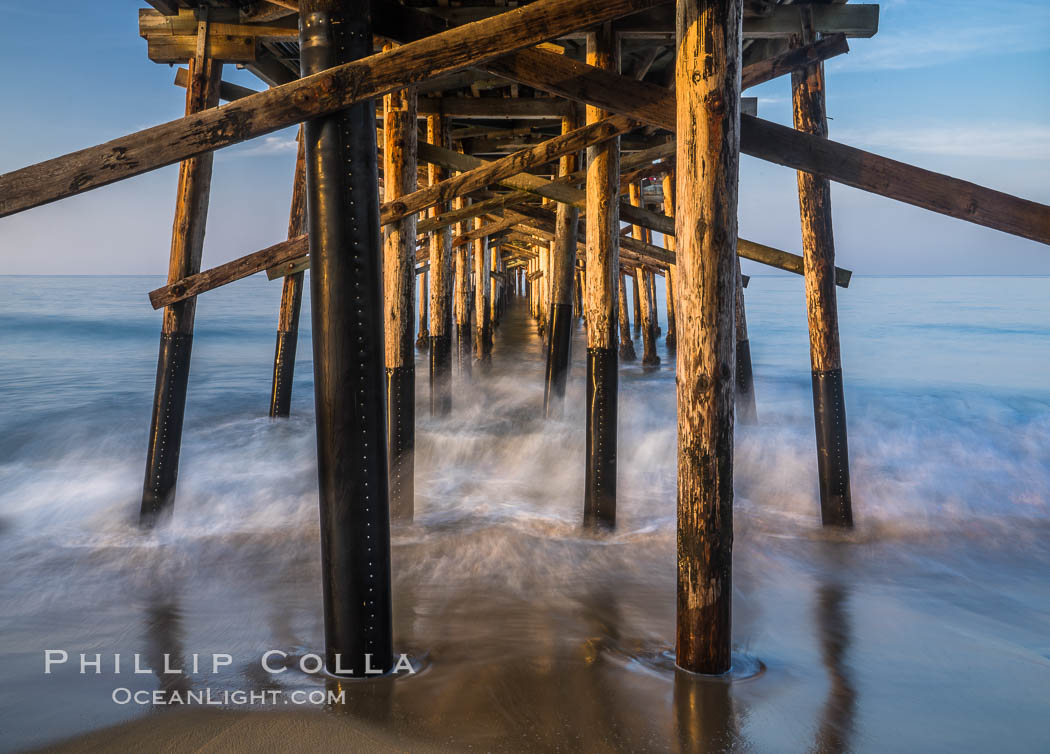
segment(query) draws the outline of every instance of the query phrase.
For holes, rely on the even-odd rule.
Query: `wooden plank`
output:
[[[154,309],[158,309],[270,268],[289,262],[303,256],[308,250],[307,236],[303,235],[282,242],[202,272],[179,279],[173,283],[149,292],[149,299]]]
[[[262,23],[247,23],[215,21],[210,22],[210,33],[225,36],[265,38],[275,40],[299,42],[298,19],[295,15]],[[149,40],[166,36],[196,35],[197,22],[196,13],[189,9],[183,9],[176,15],[166,15],[152,9],[140,9],[138,15],[139,35]],[[212,11],[210,18],[217,17],[217,9]]]
[[[210,34],[207,43],[207,55],[213,59],[233,63],[253,63],[257,56],[257,41],[255,37],[225,36]],[[182,35],[153,37],[148,39],[147,54],[150,60],[156,63],[169,64],[182,63],[192,56],[197,45],[197,36]]]
[[[790,73],[802,67],[831,59],[833,57],[850,52],[846,35],[841,33],[829,36],[814,43],[792,48],[782,53],[745,66],[742,73],[742,89],[746,89]]]
[[[880,7],[876,4],[843,4],[839,5],[813,5],[813,27],[815,32],[821,35],[842,34],[848,37],[861,38],[871,38],[878,32]],[[774,12],[765,18],[749,19],[744,25],[744,38],[789,38],[798,34],[801,27],[801,5],[792,6],[778,5]]]
[[[1050,207],[805,133],[751,116],[741,115],[741,150],[746,154],[939,213],[1050,245]],[[672,91],[596,69],[568,58],[536,51],[522,51],[483,65],[487,70],[558,95],[601,106],[673,132],[677,129]]]
[[[5,216],[99,187],[252,138],[377,97],[416,81],[479,64],[505,53],[555,38],[564,33],[656,6],[665,0],[539,0],[524,7],[478,23],[454,29],[359,60],[347,63],[193,116],[185,117],[12,172],[0,176],[0,216]],[[565,56],[543,53],[561,59]]]

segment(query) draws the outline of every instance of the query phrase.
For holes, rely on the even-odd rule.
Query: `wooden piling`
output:
[[[429,307],[429,287],[430,271],[426,268],[418,277],[418,323],[416,341],[417,350],[424,351],[428,350],[430,338],[428,321]]]
[[[474,358],[479,361],[486,361],[490,358],[491,344],[491,325],[489,301],[490,293],[490,251],[487,237],[480,237],[473,241],[474,293],[474,315],[473,350]],[[474,219],[474,229],[480,229],[485,222],[479,217]]]
[[[661,360],[656,350],[656,333],[653,314],[654,306],[652,299],[653,293],[653,287],[651,283],[652,272],[642,267],[637,267],[635,273],[635,280],[638,284],[639,296],[641,300],[641,331],[643,347],[642,366],[649,368],[659,366]]]
[[[470,267],[469,262],[470,244],[461,244],[454,250],[454,297],[453,304],[456,327],[456,360],[458,372],[462,377],[471,375],[472,329],[470,319]],[[470,223],[461,221],[457,226],[457,233],[461,235],[467,233]],[[467,199],[460,197],[454,200],[454,207],[459,210],[467,206]]]
[[[665,346],[672,355],[676,351],[677,337],[675,294],[676,276],[676,265],[668,265],[666,276],[667,333],[665,340]],[[674,218],[674,189],[675,185],[674,172],[670,171],[664,175],[662,182],[663,194],[663,205],[664,215]],[[664,233],[663,238],[663,246],[670,251],[675,251],[675,236]]]
[[[643,367],[654,367],[660,365],[660,358],[656,351],[656,334],[653,314],[654,310],[653,291],[650,280],[652,273],[642,267],[637,267],[635,271],[635,281],[637,289],[637,298],[639,302],[640,324],[643,346],[643,352],[642,363]],[[629,186],[629,199],[632,206],[641,207],[641,187],[639,183],[633,181]],[[646,232],[641,226],[632,225],[632,235],[637,240],[646,241]]]
[[[809,331],[822,524],[826,526],[853,527],[846,418],[838,328],[830,186],[828,179],[806,172],[797,172],[801,221]],[[828,134],[823,63],[817,64],[792,73],[794,124],[798,131],[826,139]],[[802,10],[804,40],[812,41],[812,12],[805,6]]]
[[[170,514],[174,504],[191,355],[196,298],[189,298],[165,307],[162,324],[154,400],[139,521],[150,526],[163,514]],[[170,255],[168,279],[170,283],[199,272],[209,203],[213,161],[213,153],[206,153],[180,163]],[[196,56],[189,61],[189,85],[186,92],[186,114],[190,115],[218,106],[222,63],[206,57],[208,26],[206,17],[198,25]]]
[[[289,416],[304,279],[304,271],[299,271],[284,277],[275,351],[270,410],[270,416],[276,418]],[[288,238],[293,239],[305,233],[306,217],[305,168],[305,150],[302,127],[300,127],[288,231]]]
[[[582,294],[583,290],[583,270],[574,267],[573,305],[573,317],[578,320],[583,317],[583,298]]]
[[[451,412],[452,402],[451,378],[452,362],[452,303],[453,281],[452,228],[444,225],[431,232],[429,246],[430,274],[430,411],[432,416],[446,416]],[[439,116],[427,116],[427,142],[442,147],[449,147],[449,119]],[[448,172],[434,163],[428,163],[428,183],[432,186],[444,180]],[[447,201],[441,201],[430,209],[430,217],[436,217],[449,209]]]
[[[586,308],[588,349],[586,395],[587,429],[585,482],[584,525],[590,528],[615,526],[618,375],[616,336],[617,277],[619,265],[619,136],[606,142],[589,148],[586,181]],[[587,35],[586,63],[607,70],[619,72],[619,44],[611,24],[604,24]],[[592,123],[606,116],[605,110],[589,106],[585,109],[587,122]]]
[[[414,328],[413,304],[415,296],[416,216],[411,215],[384,227],[383,266],[385,356],[387,389],[387,424],[389,485],[391,516],[394,520],[410,521],[414,512],[415,365],[413,332]],[[416,153],[417,135],[417,106],[415,89],[409,88],[384,95],[384,149],[383,153],[384,201],[388,203],[416,190],[418,182]]]
[[[629,362],[635,361],[637,357],[631,333],[631,326],[628,307],[628,297],[626,291],[625,274],[621,269],[618,273],[618,307],[619,353],[620,360]]]
[[[385,404],[381,238],[380,234],[375,111],[370,99],[305,123],[312,316],[326,654],[328,672],[364,677],[366,665],[386,672],[393,667],[388,482]],[[367,6],[348,0],[300,0],[300,41],[303,75],[309,75],[343,62],[371,55],[373,39]]]
[[[646,279],[649,289],[649,293],[648,298],[651,311],[651,317],[653,325],[654,335],[658,338],[662,333],[662,329],[660,323],[656,289],[656,273],[651,269],[647,269]],[[650,229],[645,229],[645,242],[650,245],[652,241]]]
[[[548,325],[549,330],[544,399],[544,412],[547,417],[561,415],[571,357],[571,329],[579,215],[578,207],[559,201],[556,210],[556,222],[555,237],[551,253],[551,301]],[[560,177],[568,176],[577,170],[575,154],[561,156],[558,171]],[[575,113],[562,119],[562,134],[568,133],[579,126],[578,117]]]
[[[677,54],[675,71],[678,143],[676,173],[677,306],[678,504],[678,559],[676,663],[687,671],[716,674],[730,670],[731,576],[732,543],[735,304],[737,217],[742,0],[677,0],[676,26]]]
[[[641,304],[640,281],[638,276],[636,270],[631,270],[630,275],[632,282],[632,292],[634,319],[634,333],[637,337],[641,335],[642,316],[641,315]]]
[[[499,323],[500,305],[502,285],[502,278],[499,274],[501,269],[500,264],[501,251],[499,245],[493,244],[490,248],[489,260],[490,282],[489,310],[490,314],[490,332],[489,345],[491,349],[493,334]]]
[[[757,423],[757,408],[753,377],[753,370],[747,325],[745,303],[739,257],[737,257],[737,277],[735,289],[736,367],[736,418],[742,424],[751,425]]]

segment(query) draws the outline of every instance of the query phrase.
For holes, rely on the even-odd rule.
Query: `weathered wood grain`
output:
[[[678,337],[676,378],[678,414],[678,563],[676,663],[690,672],[721,674],[731,667],[731,624],[733,519],[733,476],[736,247],[739,156],[739,101],[742,9],[740,0],[678,0],[675,82],[677,95],[676,242]]]
[[[387,369],[414,366],[414,324],[413,305],[415,282],[414,270],[416,262],[416,216],[412,213],[387,224],[383,229],[384,243],[383,267],[384,305],[385,362]],[[417,187],[416,145],[417,139],[416,116],[416,95],[412,88],[393,92],[384,96],[384,113],[383,183],[385,206],[398,202],[402,197],[415,191]]]
[[[477,65],[502,54],[560,36],[564,33],[658,5],[665,0],[539,0],[529,5],[359,60],[346,63],[216,108],[166,123],[0,176],[0,216],[5,216],[179,162],[374,98],[434,76]]]
[[[1050,245],[1050,207],[888,158],[754,117],[742,114],[740,136],[743,153],[945,215]],[[485,65],[486,70],[548,92],[624,114],[673,132],[676,128],[673,93],[661,87],[602,71],[577,61],[539,51],[525,51],[509,55]]]

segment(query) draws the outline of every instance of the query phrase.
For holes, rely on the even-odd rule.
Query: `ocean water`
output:
[[[828,535],[819,526],[804,293],[798,277],[754,276],[746,293],[760,424],[737,428],[733,644],[742,663],[762,663],[759,676],[726,683],[684,678],[658,660],[674,643],[675,438],[673,361],[660,338],[661,368],[621,365],[618,526],[614,533],[595,537],[582,533],[583,347],[578,327],[566,416],[542,422],[543,345],[522,303],[512,305],[498,331],[491,365],[455,382],[455,413],[443,421],[427,417],[426,356],[417,363],[416,522],[393,529],[396,643],[425,668],[415,677],[350,684],[344,705],[317,705],[348,734],[363,730],[397,749],[524,751],[1036,751],[1050,734],[1050,277],[858,277],[839,295],[856,532]],[[113,689],[324,689],[323,679],[294,670],[267,674],[258,660],[270,648],[298,657],[322,649],[309,317],[303,316],[291,419],[273,423],[267,415],[279,286],[257,276],[200,297],[175,516],[170,525],[149,534],[136,528],[161,320],[145,298],[161,277],[0,277],[0,573],[0,748],[16,750],[55,743],[116,724],[195,726],[194,710],[113,702]],[[214,673],[79,673],[76,655],[142,654],[148,666],[218,652],[232,654],[234,663]],[[65,649],[73,660],[44,674],[44,650]]]

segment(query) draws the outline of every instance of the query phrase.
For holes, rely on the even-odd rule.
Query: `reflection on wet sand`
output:
[[[854,720],[857,704],[857,696],[848,662],[848,657],[851,641],[851,629],[848,605],[848,594],[844,585],[833,581],[818,585],[814,621],[819,633],[822,661],[828,676],[829,688],[813,750],[819,754],[834,754],[851,750],[850,743],[854,728]]]
[[[730,693],[732,683],[727,679],[702,677],[677,669],[674,680],[674,707],[675,739],[679,754],[701,754],[736,750],[743,742],[738,730],[733,698]]]
[[[165,705],[177,704],[186,698],[186,693],[193,687],[185,660],[183,645],[184,633],[178,595],[174,587],[158,587],[149,595],[143,619],[146,644],[145,658],[158,679]],[[178,673],[165,671],[176,669],[183,670]]]

